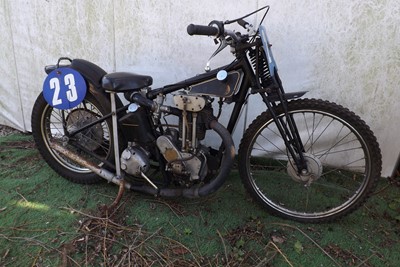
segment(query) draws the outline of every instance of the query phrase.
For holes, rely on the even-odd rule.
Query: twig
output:
[[[378,250],[381,248],[379,247],[370,241],[366,238],[357,234],[354,232],[348,229],[346,230],[355,237],[366,242],[372,246],[376,249]],[[375,255],[376,256],[382,261],[385,261],[380,257],[379,257],[377,252],[373,252],[373,254],[368,258],[367,259],[367,260],[373,256]],[[398,240],[395,241],[398,242]]]
[[[178,209],[174,208],[169,204],[165,201],[157,200],[151,200],[152,203],[158,203],[162,204],[166,206],[173,212],[175,216],[179,218],[179,217],[183,215],[180,211],[179,213],[181,213],[179,216],[175,210],[179,211]]]
[[[197,259],[191,250],[181,243],[179,241],[171,239],[171,238],[164,236],[162,236],[160,237],[170,241],[171,242],[173,242],[179,245],[185,249],[191,254],[197,265],[198,266],[202,266],[198,261]]]
[[[88,235],[85,235],[85,266],[88,266],[88,239],[89,241]]]
[[[371,196],[373,196],[377,195],[381,193],[391,186],[391,184],[388,184],[386,185],[382,188],[379,190],[372,193]]]
[[[105,223],[105,229],[103,230],[104,234],[103,241],[103,252],[104,266],[108,266],[107,261],[107,247],[106,242],[108,230],[108,221],[110,220],[106,220]],[[106,217],[108,217],[108,210],[106,210]]]
[[[141,255],[140,253],[135,250],[133,250],[136,254],[136,256],[139,256],[145,264],[145,265],[149,265],[151,264],[147,264],[147,262],[146,258]],[[129,256],[128,260],[129,262],[128,261],[129,265],[127,266],[132,266],[131,263],[131,254],[127,255]],[[135,259],[135,257],[132,258]],[[137,263],[136,265],[138,265]]]
[[[35,243],[43,248],[48,252],[50,252],[52,248],[50,247],[51,249],[48,248],[49,246],[42,242],[38,240],[33,239],[33,238],[15,237],[10,237],[3,234],[0,234],[0,238],[3,238],[9,241],[13,241],[20,240]]]
[[[224,250],[224,251],[226,262],[227,265],[229,261],[228,260],[228,256],[226,246],[223,238],[221,234],[217,228],[217,233],[219,236],[222,242],[222,243]]]
[[[115,227],[119,227],[121,231],[122,230],[130,230],[133,228],[121,225],[111,220],[110,218],[106,217],[99,217],[87,214],[78,210],[72,208],[66,207],[61,207],[61,209],[67,210],[71,212],[74,212],[89,218],[101,221],[106,221],[111,224]],[[142,226],[137,224],[134,226],[140,227]]]
[[[279,248],[274,242],[270,241],[269,240],[269,244],[271,244],[278,252],[285,260],[291,267],[294,267],[291,263],[286,256]]]
[[[114,216],[122,206],[123,206],[127,203],[128,199],[126,197],[125,200],[121,203],[119,203],[117,207],[114,208],[109,216],[110,218]]]
[[[88,214],[85,213],[75,209],[68,207],[61,207],[61,209],[67,210],[67,211],[80,214],[81,215],[83,215],[92,219],[103,220],[108,218],[99,217]]]
[[[368,257],[368,258],[364,260],[359,264],[355,267],[358,267],[364,266],[364,264],[366,264],[372,257],[377,256],[376,253],[373,253],[373,254]]]
[[[350,230],[346,228],[347,231],[355,237],[366,242],[372,246],[377,249],[380,249],[380,247],[379,247],[366,238],[360,235],[359,235],[351,230]]]
[[[139,247],[145,243],[154,236],[160,231],[161,231],[162,227],[161,227],[144,240],[134,247],[134,249],[138,248]]]
[[[149,246],[149,247],[146,248],[149,249],[158,256],[159,259],[165,263],[163,264],[161,265],[167,266],[168,264],[168,262],[164,259],[162,255],[161,255],[153,248]]]
[[[2,259],[4,259],[8,256],[10,249],[7,249],[3,256],[2,255]]]
[[[17,189],[16,188],[16,193],[20,196],[22,197],[25,202],[29,202],[23,195],[19,193]]]
[[[36,266],[37,258],[38,260],[39,256],[42,252],[43,248],[41,248],[38,253],[34,259],[34,260],[31,266],[32,267]]]
[[[175,226],[170,222],[172,221],[168,221],[169,224],[175,232],[177,236],[178,234],[179,236],[179,232]],[[181,224],[176,225],[179,227],[180,225]]]
[[[121,245],[125,247],[128,247],[128,245],[117,240],[118,239],[113,239],[105,237],[103,236],[105,235],[98,235],[94,234],[86,233],[86,235],[96,238],[101,239],[105,238],[108,241],[116,243]]]
[[[60,231],[60,229],[56,228],[52,228],[34,229],[24,229],[19,226],[17,227],[0,227],[0,230],[9,230],[13,231],[28,232],[43,232],[56,231]],[[63,234],[68,234],[70,233],[63,232]]]
[[[274,248],[272,252],[272,254],[270,258],[265,257],[265,258],[260,261],[255,267],[267,266],[265,265],[272,260],[273,260],[273,259],[276,255],[278,253],[276,249]],[[269,241],[268,244],[267,243],[266,248],[269,247],[270,243]],[[267,257],[269,253],[268,252],[267,250]]]
[[[41,247],[47,251],[48,252],[50,252],[52,250],[54,250],[61,254],[64,254],[59,249],[52,247],[38,240],[32,238],[20,237],[10,237],[3,234],[0,234],[0,238],[3,238],[9,241],[19,241],[19,240],[28,242],[33,243]],[[68,258],[74,263],[78,266],[80,266],[81,265],[69,256],[67,255]]]
[[[341,264],[340,264],[326,251],[314,240],[304,232],[300,229],[298,227],[286,224],[278,223],[271,223],[274,225],[278,225],[280,226],[289,228],[294,229],[298,231],[302,234],[308,239],[318,248],[328,257],[338,266],[341,266]]]

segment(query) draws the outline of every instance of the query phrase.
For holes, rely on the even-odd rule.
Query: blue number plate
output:
[[[73,69],[65,67],[56,69],[50,73],[49,73],[43,84],[43,95],[48,104],[55,108],[64,110],[73,108],[77,106],[82,102],[86,95],[87,90],[87,86],[85,81],[83,77],[80,73]]]

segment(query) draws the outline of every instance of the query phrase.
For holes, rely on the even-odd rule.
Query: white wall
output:
[[[224,0],[182,1],[130,0],[72,0],[68,1],[52,0],[0,0],[0,32],[2,39],[0,43],[0,123],[29,132],[32,106],[41,89],[45,74],[42,68],[47,64],[54,64],[60,56],[88,59],[109,71],[131,71],[154,76],[154,86],[172,83],[203,71],[204,64],[215,48],[211,39],[206,37],[191,37],[186,34],[186,26],[191,23],[205,24],[214,19],[224,20],[235,18],[254,10],[267,2],[271,7],[266,23],[281,76],[287,91],[309,90],[308,97],[317,97],[340,103],[356,112],[367,122],[378,137],[383,153],[383,176],[390,176],[399,154],[399,105],[400,91],[396,89],[400,83],[400,28],[400,2],[396,0],[343,0],[331,1],[291,0],[281,1],[277,0],[261,1],[256,0],[236,1]],[[227,62],[232,58],[225,52],[216,62]],[[240,127],[234,137],[237,146],[241,132]],[[251,121],[255,115],[258,111],[248,113]]]

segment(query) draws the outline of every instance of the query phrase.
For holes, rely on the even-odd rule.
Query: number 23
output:
[[[68,90],[66,92],[66,96],[69,102],[77,101],[78,97],[78,96],[75,84],[75,80],[74,75],[70,73],[64,76],[64,86],[68,86]],[[60,97],[60,83],[59,78],[55,77],[51,79],[50,78],[49,84],[50,82],[50,89],[55,89],[52,101],[53,106],[56,106],[62,104],[62,100]]]

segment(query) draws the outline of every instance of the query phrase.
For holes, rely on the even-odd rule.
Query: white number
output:
[[[60,88],[60,84],[58,78],[52,78],[50,81],[50,89],[55,89],[55,90],[52,101],[53,106],[55,106],[61,104],[62,104],[62,100],[59,98]]]
[[[64,82],[67,87],[68,85],[69,90],[65,93],[67,93],[67,99],[71,102],[76,101],[78,98],[77,91],[75,86],[75,82],[74,75],[70,73],[71,74],[67,74],[64,78]]]
[[[70,73],[71,74],[67,74],[64,78],[64,82],[65,86],[68,86],[68,89],[66,93],[67,98],[69,102],[73,102],[77,100],[78,98],[77,90],[75,84],[75,80],[74,75]],[[58,96],[60,96],[60,83],[59,78],[55,77],[51,79],[50,78],[49,84],[50,82],[50,89],[55,89],[52,101],[52,105],[55,106],[62,104],[62,99]]]

